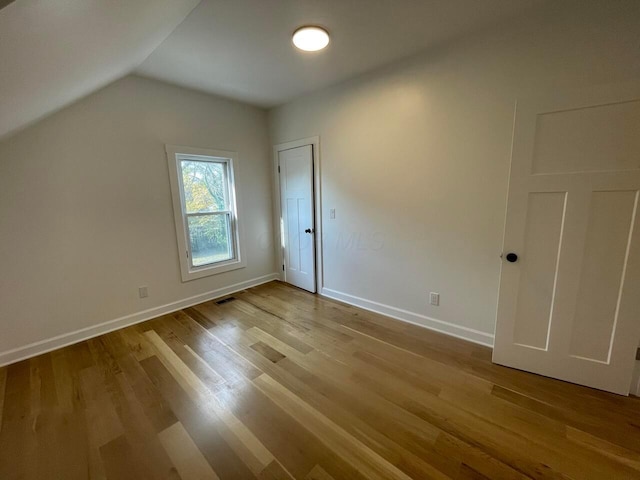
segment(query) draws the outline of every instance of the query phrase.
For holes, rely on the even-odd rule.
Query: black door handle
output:
[[[311,234],[312,232],[313,234],[313,229],[309,228],[307,229],[305,229],[305,233]]]
[[[511,263],[513,263],[517,261],[518,259],[518,255],[514,253],[508,253],[506,256],[506,260]]]

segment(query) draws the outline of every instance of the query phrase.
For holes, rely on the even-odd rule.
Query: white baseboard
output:
[[[88,327],[6,351],[0,353],[0,367],[45,353],[107,333],[191,306],[240,291],[252,287],[278,279],[279,273],[274,273],[255,278],[184,299],[111,320],[100,324]]]
[[[429,317],[423,315],[362,298],[326,288],[322,288],[321,295],[370,311],[412,324],[485,346],[493,347],[494,339],[494,335]]]

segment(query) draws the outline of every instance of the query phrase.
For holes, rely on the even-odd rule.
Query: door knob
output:
[[[305,228],[305,233],[306,233],[310,234],[314,232],[314,230],[310,228],[306,229]]]
[[[518,255],[514,253],[508,253],[506,256],[506,260],[509,262],[513,263],[517,261],[518,259]]]

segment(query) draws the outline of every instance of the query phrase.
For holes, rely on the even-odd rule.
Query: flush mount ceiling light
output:
[[[329,44],[329,34],[325,29],[315,26],[304,26],[297,29],[293,34],[292,40],[294,44],[298,49],[306,51],[318,51],[323,49]]]

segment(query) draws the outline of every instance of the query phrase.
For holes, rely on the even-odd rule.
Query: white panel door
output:
[[[313,174],[313,153],[311,145],[307,145],[279,152],[279,164],[281,199],[281,214],[285,281],[301,288],[315,293],[316,289],[315,260],[315,240]]]
[[[640,87],[628,85],[604,88],[518,102],[515,124],[495,342],[493,358],[496,363],[624,395],[629,393],[636,348],[640,339],[640,241],[638,205],[640,186]]]

